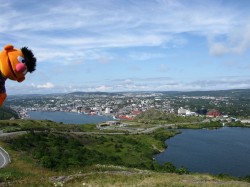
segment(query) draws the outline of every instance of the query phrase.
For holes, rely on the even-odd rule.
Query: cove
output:
[[[81,114],[70,112],[63,112],[55,111],[57,112],[38,111],[29,111],[28,114],[29,115],[31,119],[42,120],[51,120],[57,122],[61,122],[65,124],[94,124],[102,122],[109,121],[113,120],[114,119],[110,116],[89,115],[85,114]]]
[[[215,130],[201,129],[197,130],[187,129],[180,130],[183,132],[170,139],[165,142],[168,146],[166,150],[159,154],[155,155],[155,160],[160,164],[164,164],[165,162],[169,162],[173,163],[177,167],[186,167],[190,172],[194,172],[216,174],[227,174],[233,176],[241,177],[245,176],[250,175],[250,128],[240,128],[225,127]]]

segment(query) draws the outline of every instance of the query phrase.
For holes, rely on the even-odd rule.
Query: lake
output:
[[[182,130],[181,129],[182,133],[170,139],[165,142],[168,146],[165,151],[157,155],[155,155],[155,159],[158,163],[163,164],[166,162],[171,162],[177,167],[181,167],[183,166],[189,169],[189,171],[202,173],[221,174],[221,173],[236,176],[243,176],[250,175],[250,128],[233,128],[225,127],[215,130],[202,129],[200,130],[194,130],[188,129]]]
[[[90,115],[86,114],[82,114],[70,112],[60,112],[58,111],[54,112],[36,111],[29,111],[28,114],[29,115],[31,119],[42,120],[49,120],[57,122],[61,122],[65,124],[96,124],[102,122],[114,120],[111,116]]]

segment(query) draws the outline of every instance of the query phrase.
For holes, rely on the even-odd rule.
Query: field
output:
[[[205,186],[250,186],[247,180],[248,178],[241,179],[223,175],[215,176],[204,174],[189,173],[187,168],[177,168],[170,163],[161,166],[152,159],[153,155],[165,149],[164,140],[173,136],[180,131],[175,129],[155,128],[153,132],[131,134],[127,133],[122,133],[118,130],[112,132],[103,130],[96,129],[95,125],[65,125],[47,121],[19,120],[12,120],[10,121],[0,121],[0,128],[5,132],[25,130],[25,134],[21,135],[2,136],[0,144],[11,156],[11,163],[7,167],[0,170],[0,176],[1,186],[104,186]],[[136,127],[144,128],[143,125],[136,124]]]

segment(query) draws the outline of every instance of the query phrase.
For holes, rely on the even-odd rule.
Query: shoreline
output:
[[[249,128],[249,126],[222,126],[224,127],[214,128],[215,129],[207,128],[198,128],[200,129],[195,128],[177,129],[180,130],[180,133],[178,133],[171,137],[167,138],[164,142],[165,146],[166,146],[164,150],[156,154],[152,157],[158,164],[163,165],[168,162],[171,163],[177,168],[178,168],[175,163],[174,165],[171,160],[163,163],[159,162],[159,157],[157,161],[157,155],[163,154],[165,151],[166,153],[170,145],[166,142],[170,140],[170,139],[176,137],[176,135],[180,134],[180,135],[184,132],[181,130],[205,130],[209,132],[209,131],[227,129],[238,129]],[[249,173],[248,173],[241,175],[234,174],[230,174],[226,172],[219,172],[213,171],[215,172],[203,171],[205,172],[199,171],[189,171],[189,167],[187,167],[184,165],[182,166],[179,168],[184,167],[187,168],[190,173],[207,174],[215,176],[224,177],[222,176],[228,177],[242,179],[249,176]],[[211,158],[213,158],[212,156]]]

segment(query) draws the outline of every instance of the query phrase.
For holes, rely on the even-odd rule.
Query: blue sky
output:
[[[17,48],[27,46],[32,49],[37,59],[37,70],[31,74],[27,74],[25,82],[19,83],[8,80],[6,86],[7,94],[56,93],[78,91],[105,91],[109,92],[122,91],[167,91],[216,90],[242,88],[250,88],[250,1],[246,0],[202,0],[77,0],[70,1],[66,0],[8,0],[0,0],[0,29],[1,35],[0,46],[4,47],[7,44],[12,44]]]

